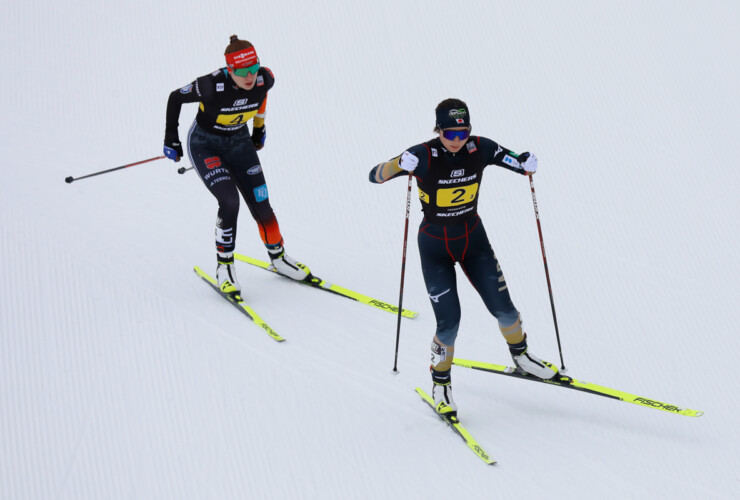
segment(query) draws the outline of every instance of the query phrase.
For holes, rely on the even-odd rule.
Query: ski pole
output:
[[[71,183],[74,181],[83,179],[126,168],[157,160],[165,158],[165,156],[163,155],[133,163],[117,167],[110,169],[97,172],[79,177],[75,178],[71,176],[65,178],[65,183]]]
[[[542,232],[538,208],[533,181],[533,177],[531,173],[528,173],[529,178],[534,208],[538,230],[545,271],[549,294],[556,335],[561,363],[561,370],[565,371],[565,367],[564,363],[555,308],[553,295],[546,256]]]
[[[408,236],[409,219],[411,199],[412,183],[412,172],[409,172],[408,181],[408,186],[405,217],[405,224],[403,245],[402,262],[398,308],[397,331],[395,349],[395,356],[393,370],[394,374],[398,374],[397,365],[399,346],[402,311],[402,305],[405,273],[406,255]]]
[[[178,168],[177,172],[179,173],[177,174],[183,174],[188,171],[193,169],[194,167],[192,166],[187,168],[183,167]]]

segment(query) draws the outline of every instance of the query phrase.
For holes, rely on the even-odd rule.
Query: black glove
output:
[[[266,137],[266,129],[264,125],[261,127],[254,127],[252,131],[251,139],[256,150],[261,150],[264,145]]]
[[[177,137],[169,137],[165,136],[163,151],[166,157],[175,161],[177,163],[184,154],[181,143]]]

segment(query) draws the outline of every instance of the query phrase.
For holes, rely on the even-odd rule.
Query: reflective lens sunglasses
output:
[[[463,140],[467,139],[470,135],[470,129],[466,129],[462,130],[442,130],[442,134],[444,138],[451,141],[457,138]]]
[[[248,67],[235,69],[232,70],[234,74],[241,77],[245,77],[251,74],[257,74],[261,64],[257,63],[253,65]]]

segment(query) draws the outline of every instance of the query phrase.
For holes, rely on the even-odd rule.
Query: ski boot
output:
[[[446,384],[442,384],[435,382],[433,384],[432,396],[434,400],[436,412],[446,418],[456,417],[457,413],[457,407],[454,401],[452,393],[451,382],[447,382]]]
[[[230,295],[237,295],[241,293],[241,288],[236,277],[233,253],[219,253],[217,258],[218,264],[216,272],[216,279],[220,290],[224,293]]]
[[[551,363],[542,360],[528,352],[526,333],[523,341],[516,344],[509,344],[509,349],[517,369],[522,373],[528,374],[544,380],[549,380],[558,375],[558,370],[556,366]]]
[[[297,281],[306,281],[310,280],[312,276],[309,268],[303,264],[289,257],[286,253],[282,245],[277,245],[272,248],[268,248],[268,253],[270,257],[272,266],[278,273],[284,276]]]

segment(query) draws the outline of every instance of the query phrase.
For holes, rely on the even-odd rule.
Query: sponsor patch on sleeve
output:
[[[515,167],[519,166],[519,164],[517,160],[507,154],[508,155],[505,155],[502,161],[507,164]]]

